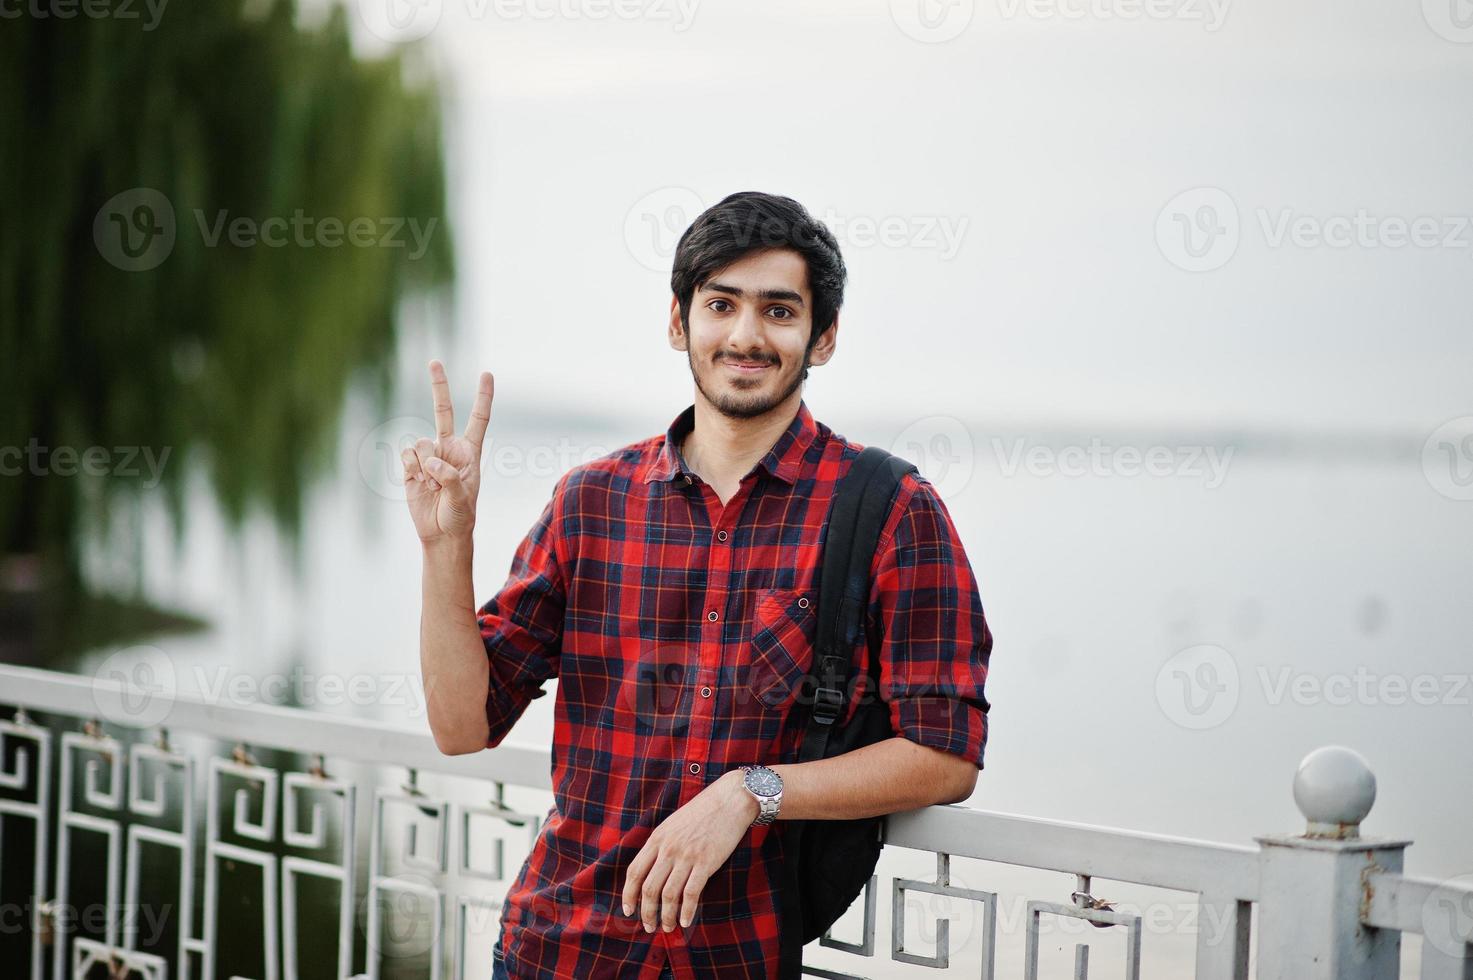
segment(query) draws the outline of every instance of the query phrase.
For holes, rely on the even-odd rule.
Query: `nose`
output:
[[[762,320],[759,312],[752,307],[732,319],[726,347],[726,355],[730,357],[746,358],[763,356],[759,352],[764,340]]]

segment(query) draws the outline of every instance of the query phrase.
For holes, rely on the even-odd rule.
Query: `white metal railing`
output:
[[[426,734],[299,709],[219,704],[171,693],[163,710],[137,711],[140,692],[120,682],[0,665],[0,704],[17,708],[13,720],[0,720],[0,882],[13,862],[28,862],[31,896],[0,896],[0,908],[25,910],[29,969],[16,965],[4,975],[79,979],[104,966],[116,978],[218,977],[295,980],[302,972],[305,881],[330,886],[338,898],[309,909],[331,939],[336,978],[381,976],[386,958],[403,950],[405,936],[385,937],[385,902],[416,901],[429,911],[417,945],[432,978],[467,976],[471,941],[494,942],[501,895],[515,870],[503,847],[516,836],[530,847],[543,817],[506,805],[507,786],[550,791],[548,753],[510,745],[474,755],[445,757]],[[1401,934],[1422,934],[1421,980],[1473,980],[1473,880],[1434,881],[1401,875],[1404,841],[1361,838],[1357,831],[1374,798],[1374,780],[1359,755],[1331,746],[1306,756],[1293,790],[1310,826],[1304,836],[1260,836],[1254,845],[1230,845],[949,806],[894,815],[887,821],[886,846],[934,853],[935,880],[891,880],[890,962],[946,968],[952,957],[947,919],[932,923],[933,953],[905,949],[906,894],[940,895],[975,907],[983,980],[994,976],[999,893],[954,880],[952,858],[967,858],[1076,875],[1069,902],[1027,901],[1024,977],[1038,977],[1040,922],[1057,916],[1125,931],[1126,976],[1139,977],[1143,931],[1140,915],[1114,909],[1090,894],[1093,879],[1129,882],[1186,892],[1223,927],[1198,931],[1194,971],[1198,980],[1245,980],[1249,970],[1250,912],[1257,906],[1257,980],[1377,980],[1399,976]],[[238,909],[240,868],[254,868],[259,882],[249,893],[262,946],[246,963],[218,961],[236,918],[222,910],[222,895]],[[822,939],[856,969],[876,963],[877,879],[864,896],[861,940]],[[177,942],[166,950],[139,941],[147,912],[176,907]],[[106,897],[89,927],[71,901],[71,884],[89,871]],[[470,794],[422,787],[421,774],[451,777],[478,790]],[[79,869],[72,861],[84,839],[104,847],[105,861]],[[261,764],[252,753],[268,749],[304,755],[307,763]],[[158,849],[174,852],[177,875],[147,875]],[[1089,945],[1075,945],[1073,976],[1087,977]],[[175,897],[159,904],[146,900],[167,878]],[[842,977],[852,974],[809,966],[811,976]],[[179,743],[181,732],[198,741],[192,750]],[[31,848],[11,843],[26,829]],[[359,767],[363,778],[329,772]]]

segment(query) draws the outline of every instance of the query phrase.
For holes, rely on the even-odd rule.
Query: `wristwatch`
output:
[[[746,765],[741,767],[744,774],[743,784],[747,791],[755,797],[759,804],[759,813],[752,823],[753,826],[770,824],[776,820],[780,809],[783,787],[782,777],[773,769],[760,765]]]

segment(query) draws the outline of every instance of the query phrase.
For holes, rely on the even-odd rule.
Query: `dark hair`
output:
[[[733,193],[700,214],[681,236],[675,251],[670,285],[678,301],[682,324],[688,332],[689,312],[694,292],[721,269],[753,252],[784,247],[798,252],[805,260],[813,304],[812,327],[807,349],[811,349],[820,335],[832,325],[842,304],[846,270],[836,239],[830,231],[793,198],[753,191]]]

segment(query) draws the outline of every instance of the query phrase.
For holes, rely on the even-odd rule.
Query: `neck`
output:
[[[694,427],[683,439],[680,450],[687,465],[704,481],[716,486],[735,485],[769,451],[796,416],[801,400],[801,391],[796,391],[765,414],[749,418],[734,418],[721,413],[698,392],[695,402]]]

